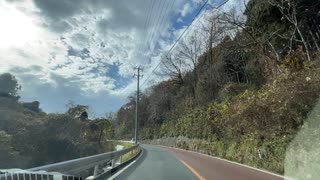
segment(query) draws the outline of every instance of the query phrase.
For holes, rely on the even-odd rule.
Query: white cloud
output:
[[[123,99],[135,90],[135,82],[131,80],[122,87],[116,87],[116,80],[105,75],[113,69],[108,68],[109,64],[120,63],[117,73],[124,78],[132,79],[134,65],[144,65],[148,68],[158,60],[149,62],[150,49],[154,55],[159,53],[155,44],[161,36],[168,37],[166,30],[169,26],[168,19],[169,15],[161,14],[161,9],[155,6],[169,7],[171,0],[166,0],[163,5],[157,1],[150,16],[150,22],[144,26],[147,15],[145,11],[147,5],[149,9],[151,5],[139,0],[135,2],[121,1],[113,2],[98,0],[91,2],[80,0],[55,1],[51,0],[46,1],[38,0],[27,0],[15,2],[4,1],[0,3],[0,14],[6,15],[0,18],[5,19],[0,37],[7,38],[7,42],[0,45],[0,72],[10,71],[16,75],[23,87],[21,92],[22,100],[36,100],[40,98],[40,101],[45,103],[44,108],[51,111],[56,108],[50,108],[46,100],[52,100],[53,93],[61,98],[53,97],[65,102],[70,99],[83,99],[89,95],[100,97],[105,95],[117,97],[119,100]],[[172,13],[173,7],[164,12]],[[69,90],[74,91],[74,95],[66,92]],[[106,107],[106,109],[114,109],[114,107]],[[154,20],[161,16],[157,22]],[[43,88],[46,92],[40,92]],[[94,106],[91,101],[87,102]],[[61,101],[59,107],[63,106]],[[144,43],[149,40],[148,44]]]
[[[142,64],[145,68],[144,73],[147,77],[160,60],[161,52],[169,49],[175,39],[179,36],[183,29],[174,29],[175,18],[182,18],[193,12],[197,7],[192,0],[180,0],[150,1],[136,0],[132,1],[122,0],[113,1],[97,0],[67,0],[63,1],[49,0],[22,0],[20,1],[0,1],[0,14],[9,15],[6,19],[5,24],[1,24],[0,37],[7,39],[7,43],[0,43],[0,73],[10,71],[16,75],[23,87],[22,96],[23,100],[36,100],[39,93],[40,102],[45,102],[44,109],[52,111],[56,109],[61,110],[62,102],[71,99],[86,102],[95,107],[98,99],[114,101],[118,99],[120,103],[108,104],[113,107],[104,107],[108,109],[116,109],[136,87],[135,81],[132,77],[134,73],[133,67]],[[118,86],[115,77],[107,76],[110,71],[117,71],[119,78],[126,79],[124,86]],[[59,103],[52,98],[59,99],[60,105],[52,105],[52,107],[60,106],[60,108],[51,108],[48,102]],[[164,78],[152,75],[152,79],[158,81]],[[118,64],[116,70],[108,67],[114,63]],[[0,21],[6,16],[0,16]],[[39,92],[43,90],[47,92]]]
[[[190,3],[186,3],[183,7],[180,13],[181,13],[181,16],[184,17],[193,11],[192,10]]]

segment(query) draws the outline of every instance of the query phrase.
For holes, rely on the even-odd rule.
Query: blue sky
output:
[[[133,77],[134,73],[134,67],[140,65],[144,67],[145,76],[151,76],[150,73],[160,60],[162,53],[170,48],[174,41],[191,21],[200,6],[201,0],[165,0],[161,1],[147,0],[94,0],[90,1],[84,0],[66,0],[62,1],[52,0],[22,0],[18,1],[10,0],[0,1],[0,21],[1,25],[0,34],[0,72],[10,72],[16,76],[22,86],[20,93],[22,101],[40,101],[41,107],[45,112],[65,112],[66,104],[71,100],[78,104],[89,105],[91,109],[91,116],[102,116],[108,112],[117,110],[125,103],[128,96],[135,92],[136,81]],[[163,78],[152,75],[151,80],[159,81]],[[210,3],[218,3],[220,1],[210,1]],[[150,84],[146,83],[145,89]]]

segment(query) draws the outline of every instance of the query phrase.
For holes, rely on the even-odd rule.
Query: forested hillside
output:
[[[113,150],[114,144],[105,141],[114,134],[113,133],[111,122],[106,119],[101,119],[89,120],[87,112],[88,106],[70,104],[66,113],[52,113],[48,114],[39,109],[40,103],[36,101],[31,103],[27,103],[19,102],[19,98],[18,91],[21,87],[13,75],[7,73],[0,75],[0,164],[0,168],[28,168],[76,158]]]
[[[162,59],[162,72],[168,75],[170,79],[159,83],[141,93],[139,121],[140,131],[140,139],[150,143],[156,143],[189,149],[247,164],[283,174],[286,148],[304,123],[304,121],[317,102],[320,94],[320,2],[316,0],[252,0],[246,5],[245,16],[245,21],[232,11],[218,14],[212,11],[212,16],[207,22],[208,29],[204,29],[206,41],[198,38],[199,34],[193,34],[191,38],[185,40],[180,44],[175,53],[164,55]],[[115,133],[118,138],[131,138],[136,104],[133,94],[124,106],[117,112]],[[199,51],[203,43],[206,48],[204,52]]]

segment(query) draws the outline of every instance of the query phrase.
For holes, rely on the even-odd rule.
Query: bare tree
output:
[[[306,40],[300,27],[300,24],[297,17],[298,16],[297,7],[298,9],[298,4],[296,0],[269,0],[269,3],[274,6],[277,7],[282,14],[284,18],[294,26],[294,28],[291,39],[290,43],[292,44],[292,42],[296,32],[297,32],[304,46],[307,56],[308,60],[311,61],[311,59],[308,44]]]
[[[196,84],[197,74],[197,69],[198,61],[200,56],[203,52],[204,49],[202,40],[198,32],[195,32],[195,33],[186,39],[181,42],[174,53],[164,55],[161,62],[162,64],[162,72],[167,75],[176,80],[180,83],[184,83],[183,77],[186,72],[192,72],[194,76],[195,81],[194,84],[194,88]]]
[[[163,69],[162,67],[162,69],[165,74],[170,76],[171,78],[175,80],[179,83],[182,84],[183,82],[183,75],[182,68],[183,62],[181,59],[177,58],[176,58],[171,54],[167,54],[163,56],[161,61]]]
[[[220,42],[224,38],[225,34],[224,27],[223,27],[217,22],[221,14],[218,12],[213,12],[213,16],[209,17],[206,23],[207,24],[209,24],[209,26],[207,25],[202,25],[202,29],[205,34],[207,38],[206,47],[209,54],[206,59],[208,59],[210,63],[213,63],[214,60],[213,55],[213,49],[214,45]]]
[[[243,45],[238,45],[243,47],[249,46],[255,44],[259,46],[264,49],[264,47],[268,47],[274,55],[275,56],[277,61],[279,62],[280,60],[280,56],[275,47],[271,42],[270,39],[278,32],[276,31],[271,33],[267,32],[263,32],[259,31],[256,27],[246,24],[246,20],[237,16],[236,11],[235,9],[232,9],[228,12],[224,12],[220,17],[219,15],[218,20],[217,22],[227,31],[232,31],[237,32],[242,31],[246,33],[250,38],[252,43],[247,44]],[[265,55],[271,58],[273,58],[269,56],[269,50],[265,51]],[[257,39],[257,32],[261,38]],[[244,7],[247,8],[247,6]]]
[[[186,67],[185,67],[187,70],[196,72],[197,68],[198,61],[200,56],[203,52],[203,43],[198,32],[195,32],[194,34],[187,39],[181,42],[179,48],[178,47],[178,52],[176,56],[176,58],[183,62]]]

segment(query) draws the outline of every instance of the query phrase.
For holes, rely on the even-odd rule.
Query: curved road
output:
[[[192,152],[164,147],[147,145],[142,145],[143,152],[138,160],[126,169],[120,171],[118,175],[112,179],[119,180],[190,180],[236,180],[283,180],[284,178],[274,174],[268,173],[232,163],[222,160]]]

